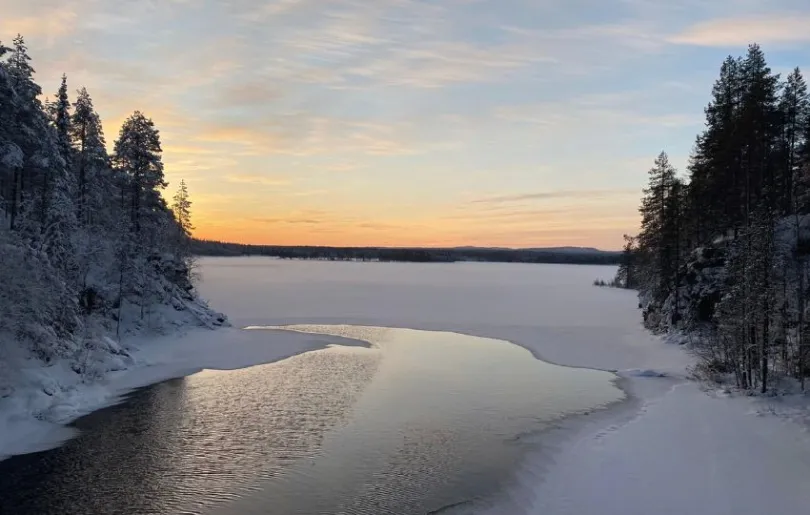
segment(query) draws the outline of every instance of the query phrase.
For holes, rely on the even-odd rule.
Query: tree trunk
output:
[[[49,170],[42,170],[43,176],[41,190],[41,196],[40,217],[41,229],[45,227],[46,223],[47,215],[48,211],[48,207],[49,179]]]
[[[9,228],[13,230],[15,227],[15,223],[18,215],[21,193],[21,184],[22,180],[21,175],[21,168],[14,167],[11,188],[11,199]]]
[[[804,333],[804,311],[805,307],[804,290],[804,279],[805,271],[804,262],[800,252],[800,243],[801,239],[800,226],[801,219],[798,213],[798,206],[794,194],[795,232],[795,246],[796,266],[798,275],[796,295],[797,307],[797,336],[798,371],[800,378],[802,391],[804,391],[805,358],[804,343],[803,339]]]
[[[766,297],[763,308],[763,321],[762,336],[760,344],[760,369],[761,393],[765,394],[767,390],[768,370],[768,355],[767,353],[768,347],[770,316],[769,311],[770,307],[769,302]]]
[[[85,218],[86,186],[86,150],[85,146],[86,138],[86,123],[82,130],[80,146],[80,157],[78,179],[78,192],[79,196],[78,207],[78,215],[79,221],[82,225],[86,222]]]

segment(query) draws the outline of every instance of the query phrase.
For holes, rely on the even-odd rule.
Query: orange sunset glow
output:
[[[5,4],[0,29],[7,37],[24,30],[44,91],[55,90],[64,71],[72,89],[86,85],[102,118],[110,147],[123,120],[137,108],[153,119],[161,134],[170,196],[181,178],[189,185],[197,237],[238,242],[276,244],[426,246],[470,245],[524,247],[579,245],[618,249],[624,234],[638,231],[637,202],[653,159],[664,147],[682,174],[703,116],[710,80],[729,45],[745,45],[752,30],[762,43],[775,42],[774,63],[791,61],[778,44],[800,37],[794,17],[745,18],[740,25],[707,12],[698,22],[677,5],[633,6],[622,21],[595,2],[585,20],[575,8],[522,2],[511,7],[493,2],[374,2],[373,6],[349,0],[205,3],[183,2],[111,3],[77,0],[46,22],[36,17],[42,2]]]

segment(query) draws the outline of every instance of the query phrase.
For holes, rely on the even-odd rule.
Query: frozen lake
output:
[[[545,339],[583,336],[615,337],[605,325],[593,324],[612,309],[607,303],[584,323],[565,324],[603,292],[589,285],[594,278],[611,276],[613,268],[540,265],[287,262],[253,258],[202,260],[203,293],[238,326],[273,326],[281,324],[327,324],[287,328],[312,334],[340,336],[368,342],[370,346],[332,346],[275,363],[230,371],[207,371],[139,390],[126,403],[91,414],[75,422],[82,436],[55,450],[0,461],[0,500],[13,513],[220,513],[306,514],[315,513],[378,514],[464,513],[489,503],[509,483],[523,456],[543,445],[542,431],[566,415],[588,412],[623,398],[610,373],[552,365],[534,358],[528,350],[503,340],[481,337],[489,331]],[[525,316],[534,311],[536,324],[548,317],[544,330],[525,325]],[[272,346],[276,330],[253,329]],[[397,321],[419,330],[359,326],[395,325]]]

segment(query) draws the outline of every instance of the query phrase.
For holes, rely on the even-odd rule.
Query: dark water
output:
[[[466,506],[496,493],[515,469],[529,444],[521,437],[538,432],[564,415],[588,411],[619,399],[623,394],[611,384],[611,374],[553,366],[536,360],[524,349],[499,341],[449,333],[341,326],[300,326],[296,330],[360,338],[373,343],[373,348],[335,347],[294,357],[281,362],[234,371],[207,371],[136,391],[125,403],[92,414],[75,422],[82,435],[58,449],[0,461],[0,514],[141,514],[164,513],[261,514],[414,514],[441,513],[445,507]]]

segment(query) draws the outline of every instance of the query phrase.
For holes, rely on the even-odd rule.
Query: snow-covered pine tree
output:
[[[14,39],[7,60],[3,65],[10,93],[11,100],[6,106],[10,112],[10,123],[8,127],[9,141],[15,149],[11,154],[15,156],[15,162],[11,169],[11,175],[9,197],[9,227],[14,228],[23,209],[23,203],[29,200],[27,207],[30,212],[34,208],[29,198],[35,182],[35,172],[40,171],[40,184],[44,182],[41,178],[44,172],[41,167],[44,155],[36,150],[40,143],[32,136],[40,132],[42,124],[46,122],[38,96],[42,93],[40,86],[33,81],[34,70],[30,63],[30,59],[24,39],[19,33]]]
[[[778,205],[778,189],[776,185],[776,177],[779,172],[779,162],[776,151],[778,140],[781,130],[779,122],[778,101],[779,76],[772,73],[766,62],[764,54],[759,46],[754,44],[749,46],[748,52],[742,63],[742,72],[744,79],[744,89],[741,100],[740,118],[736,130],[742,135],[740,148],[742,156],[744,184],[744,222],[746,226],[750,225],[753,214],[762,200],[770,206]]]
[[[173,198],[172,209],[177,224],[176,251],[178,258],[185,261],[190,258],[190,249],[192,234],[194,228],[191,219],[191,202],[185,180],[181,180],[178,189]]]
[[[70,104],[68,96],[67,77],[64,73],[61,79],[61,83],[57,93],[55,105],[55,119],[54,119],[59,146],[59,150],[63,153],[63,157],[69,158],[71,154],[70,135],[70,124],[71,120],[70,109]]]
[[[143,115],[140,111],[136,111],[124,123],[120,131],[118,139],[115,143],[113,161],[115,166],[127,176],[128,190],[125,194],[128,204],[132,231],[146,240],[153,239],[155,229],[161,229],[167,212],[165,202],[159,193],[167,186],[164,177],[162,154],[159,133],[152,120]],[[148,243],[155,244],[156,240]]]
[[[167,286],[164,281],[182,290],[186,296],[191,289],[189,266],[185,262],[176,260],[172,247],[176,240],[175,235],[183,231],[161,195],[161,191],[167,186],[164,176],[159,133],[151,120],[138,111],[124,122],[114,149],[113,162],[120,175],[122,190],[122,203],[127,211],[128,235],[122,240],[119,254],[125,260],[120,263],[120,298],[124,301],[131,299],[137,302],[142,320],[148,313],[148,306],[163,300]],[[190,230],[190,218],[187,218],[185,230]]]
[[[51,122],[55,128],[56,152],[51,152],[50,162],[42,171],[41,185],[40,216],[44,229],[46,224],[53,223],[54,217],[47,214],[51,209],[51,201],[61,202],[62,206],[57,207],[57,211],[64,208],[64,195],[70,200],[75,182],[71,167],[73,151],[70,140],[70,104],[67,93],[67,78],[64,73],[54,102],[46,103],[44,110],[49,116]],[[53,183],[59,182],[58,186]]]
[[[3,59],[11,49],[0,42],[0,211],[3,228],[9,227],[9,221],[13,207],[14,189],[14,179],[17,174],[16,169],[21,168],[23,156],[18,144],[14,141],[15,133],[14,126],[17,100],[16,93],[13,89],[7,63]]]
[[[105,372],[109,363],[120,365],[126,353],[108,339],[117,326],[129,332],[145,327],[131,316],[129,325],[121,325],[122,306],[138,303],[142,313],[152,312],[155,304],[171,305],[172,313],[209,326],[224,323],[224,317],[214,315],[194,296],[188,267],[173,257],[173,235],[183,232],[160,193],[165,186],[158,133],[151,121],[137,113],[126,123],[116,147],[117,169],[111,169],[100,120],[85,89],[80,90],[71,114],[64,76],[55,101],[43,106],[23,37],[16,37],[12,49],[0,44],[0,219],[0,313],[0,369],[17,370],[20,364],[7,364],[6,346],[16,346],[47,362],[61,358],[84,378]],[[157,318],[156,327],[167,327],[167,319]]]
[[[41,88],[33,80],[34,70],[30,63],[31,57],[29,56],[27,46],[22,35],[18,34],[13,40],[13,45],[7,63],[8,71],[11,77],[12,83],[16,93],[25,102],[33,102],[42,92]]]
[[[116,193],[102,126],[100,118],[94,107],[87,89],[83,87],[78,92],[70,125],[71,139],[75,152],[74,167],[77,185],[77,217],[84,226],[102,224],[110,221],[118,216],[109,211],[118,206],[115,197]]]
[[[72,238],[75,228],[71,218],[73,208],[69,196],[70,186],[64,160],[60,154],[56,132],[38,99],[41,89],[33,80],[33,71],[23,38],[18,35],[7,60],[0,63],[0,92],[6,101],[2,102],[0,117],[9,121],[2,133],[4,152],[4,176],[12,180],[2,188],[7,193],[10,231],[2,231],[2,277],[0,277],[0,304],[5,315],[0,331],[15,335],[20,342],[28,342],[37,355],[45,359],[69,355],[72,347],[68,340],[77,327],[74,308],[76,304],[75,287],[72,274]]]

